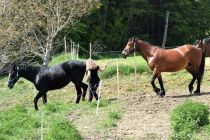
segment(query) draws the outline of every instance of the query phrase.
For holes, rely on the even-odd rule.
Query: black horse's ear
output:
[[[15,69],[16,67],[16,63],[14,62],[13,61],[10,65],[11,70],[12,69]]]

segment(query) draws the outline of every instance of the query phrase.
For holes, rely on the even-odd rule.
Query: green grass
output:
[[[76,115],[78,120],[82,119],[89,121],[89,117],[93,122],[96,118],[96,113],[95,115],[96,107],[96,101],[90,102],[86,101],[79,104],[75,104],[76,92],[74,87],[70,87],[68,86],[65,88],[48,92],[48,102],[46,106],[42,104],[42,99],[41,97],[38,103],[39,110],[38,112],[34,110],[34,105],[33,101],[34,97],[37,93],[32,83],[22,78],[16,83],[13,89],[9,89],[7,86],[7,77],[3,77],[0,81],[0,90],[1,88],[0,97],[0,139],[4,140],[11,139],[40,139],[41,121],[41,112],[44,111],[44,139],[50,139],[48,140],[57,139],[82,139],[81,132],[78,132],[74,125],[77,125],[77,123],[75,124],[70,121],[69,118],[72,114]],[[101,124],[108,116],[108,112],[115,110],[116,106],[120,106],[118,102],[107,99],[101,99],[99,111],[99,114],[104,114],[100,118],[95,125]],[[103,128],[90,128],[96,131],[107,131]],[[88,125],[89,124],[83,124]]]
[[[42,111],[44,111],[44,129],[43,135],[44,139],[50,140],[57,139],[73,139],[78,140],[82,139],[81,135],[79,133],[75,128],[69,121],[65,120],[63,115],[62,112],[64,112],[67,108],[65,104],[59,103],[52,103],[47,105],[44,109],[39,112],[35,112],[34,109],[30,109],[23,106],[18,105],[7,110],[1,112],[0,117],[0,139],[6,139],[4,140],[11,139],[40,139],[40,138]]]
[[[204,126],[209,124],[209,114],[208,107],[201,103],[197,102],[190,101],[186,101],[186,102],[174,109],[171,115],[171,124],[174,132],[173,133],[171,138],[174,139],[179,140],[177,139],[184,140],[190,140],[192,136],[193,133]]]
[[[116,111],[108,112],[108,117],[101,122],[98,127],[101,129],[104,128],[116,127],[118,125],[116,124],[119,119],[121,119],[122,115],[122,112],[118,110]]]
[[[134,59],[133,57],[129,57],[125,59],[119,58],[118,57],[119,69],[119,74],[123,75],[127,75],[131,74],[135,72],[135,63],[136,65],[136,72],[140,74],[146,72],[151,72],[148,67],[146,62],[141,56],[137,56],[135,60]],[[115,59],[112,59],[117,56],[113,55],[113,58],[111,59],[104,56],[98,56],[93,58],[99,66],[103,66],[107,63],[111,62],[104,71],[100,74],[101,78],[110,78],[116,75],[117,71],[117,67]],[[70,56],[66,57],[66,54],[62,54],[54,57],[50,63],[50,65],[53,65],[62,63],[68,60],[70,60]],[[84,57],[79,59],[81,61],[87,61],[85,60],[89,59]],[[99,59],[100,57],[100,61]]]
[[[210,124],[205,126],[199,130],[198,131],[198,132],[193,134],[191,139],[194,140],[208,140],[210,135]]]

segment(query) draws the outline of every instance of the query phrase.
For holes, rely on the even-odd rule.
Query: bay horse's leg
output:
[[[162,76],[160,75],[158,78],[158,79],[161,89],[159,92],[159,96],[163,97],[164,95],[165,97],[165,90],[163,84]]]
[[[80,100],[82,93],[81,86],[79,85],[75,85],[77,93],[77,96],[76,103],[79,103],[80,101]]]
[[[88,85],[82,82],[81,85],[81,86],[83,90],[82,96],[82,100],[85,101],[86,93],[87,93]]]
[[[34,99],[35,110],[38,111],[38,108],[37,103],[40,97],[43,96],[43,92],[39,92]]]
[[[200,74],[197,78],[197,88],[194,92],[194,94],[199,95],[200,95],[200,88],[202,76],[201,78]]]
[[[157,95],[159,94],[160,90],[161,89],[157,88],[154,82],[157,77],[156,74],[153,74],[152,78],[150,82],[153,88],[153,89]]]
[[[42,97],[44,105],[45,104],[47,103],[47,97],[46,92]]]
[[[196,79],[196,77],[197,76],[193,75],[192,74],[193,78],[188,86],[190,94],[192,93],[193,89],[193,85]]]
[[[204,51],[202,51],[202,55],[201,62],[199,66],[199,71],[197,75],[197,88],[195,92],[194,93],[194,94],[198,94],[196,95],[200,94],[200,87],[202,79],[204,74],[205,66],[205,55]]]

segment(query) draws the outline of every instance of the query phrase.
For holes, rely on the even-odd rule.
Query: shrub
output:
[[[54,139],[55,140],[81,140],[82,138],[78,131],[76,130],[74,126],[67,121],[62,119],[57,119],[59,120],[54,120],[54,122],[51,127],[51,131],[48,134],[46,138],[48,140],[48,139],[50,140]]]
[[[174,131],[171,138],[174,139],[186,139],[186,140],[190,139],[194,131],[196,131],[198,128],[208,124],[209,122],[209,118],[208,120],[209,114],[208,107],[204,105],[201,103],[190,101],[188,101],[174,109],[171,115],[171,124]]]

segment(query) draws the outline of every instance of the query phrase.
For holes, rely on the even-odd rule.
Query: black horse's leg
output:
[[[88,85],[82,82],[81,85],[81,86],[83,90],[82,96],[82,100],[85,101],[86,93],[87,93]]]
[[[44,105],[45,104],[47,103],[47,97],[46,92],[42,97]]]
[[[196,77],[197,76],[193,75],[192,74],[193,78],[188,86],[189,91],[190,93],[191,94],[193,90],[193,85],[196,79]]]
[[[164,95],[165,97],[165,90],[163,84],[162,76],[160,75],[158,78],[159,83],[161,88],[161,91],[159,91],[159,96],[163,97]]]
[[[153,76],[150,82],[153,88],[153,89],[158,96],[160,89],[156,87],[155,83],[154,82],[157,77],[155,77],[157,76],[153,74]]]
[[[81,86],[79,85],[75,85],[77,93],[77,96],[76,103],[79,103],[80,101],[80,100],[82,93]]]
[[[43,92],[39,92],[35,98],[34,99],[35,110],[37,111],[38,109],[37,103],[40,97],[43,96]]]

